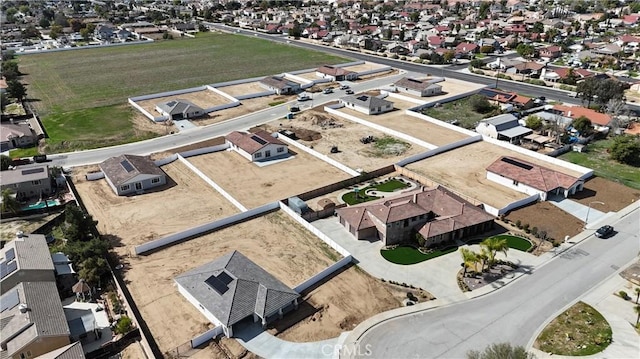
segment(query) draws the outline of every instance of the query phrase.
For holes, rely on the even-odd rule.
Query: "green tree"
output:
[[[572,123],[572,127],[577,130],[580,134],[582,136],[587,136],[592,133],[592,124],[591,120],[584,116],[580,116],[579,118],[575,119]]]
[[[474,59],[470,61],[470,66],[474,68],[482,68],[484,66],[484,62],[480,59]]]
[[[43,17],[44,18],[41,18],[39,22],[39,26],[45,29],[49,28],[50,26],[50,21],[47,19]]]
[[[483,114],[488,112],[492,110],[494,108],[493,107],[485,96],[479,94],[475,94],[471,96],[470,96],[468,101],[472,109],[477,112]]]
[[[521,43],[516,46],[516,52],[521,56],[525,58],[529,58],[533,56],[535,53],[535,48],[531,45]]]
[[[533,26],[531,31],[534,33],[540,33],[544,32],[544,24],[541,22],[535,22]]]
[[[626,135],[614,137],[613,143],[610,148],[610,157],[615,161],[637,167],[640,166],[640,138],[636,136]]]
[[[3,92],[4,93],[0,93],[0,112],[4,113],[6,106],[10,103],[8,98],[7,94]]]
[[[10,212],[15,214],[20,211],[20,205],[15,197],[15,193],[10,189],[4,189],[1,193],[1,197],[2,201],[0,204],[2,213],[8,213]]]
[[[68,20],[64,14],[65,13],[59,12],[55,14],[54,18],[54,22],[57,26],[58,25],[63,28],[68,26]]]
[[[494,343],[489,346],[482,352],[472,350],[467,353],[467,359],[533,359],[536,357],[532,354],[527,352],[525,348],[521,346],[512,346],[508,343]]]
[[[447,63],[451,63],[455,56],[455,53],[452,51],[448,51],[444,53],[443,58],[444,62]]]
[[[635,302],[637,305],[640,299],[640,287],[636,287],[634,291],[635,291],[636,295],[636,300]]]
[[[129,332],[132,328],[132,323],[131,319],[127,316],[122,316],[118,321],[116,326],[115,331],[118,334],[125,334]]]
[[[481,1],[478,11],[478,19],[486,19],[491,5],[491,2],[483,1],[482,3]]]
[[[620,81],[616,79],[606,79],[598,81],[595,90],[596,102],[601,105],[607,104],[611,100],[620,100],[624,97],[625,85]]]
[[[65,210],[65,222],[66,226],[65,230],[65,234],[68,240],[75,241],[81,241],[87,239],[94,230],[97,223],[91,215],[85,215],[79,207],[75,206],[68,206]]]
[[[108,272],[108,264],[105,258],[94,256],[88,258],[80,263],[79,277],[84,279],[88,283],[93,286],[96,286],[99,282],[101,277]]]
[[[12,161],[10,157],[5,155],[0,155],[0,171],[3,171],[8,170],[9,166],[11,165]]]
[[[640,305],[637,305],[633,307],[636,314],[637,313],[636,327],[638,327],[638,325],[640,322]]]
[[[57,24],[55,24],[51,26],[51,27],[49,35],[52,39],[56,39],[61,35],[63,31],[63,27]]]
[[[460,248],[460,252],[462,257],[463,263],[462,262],[463,270],[463,277],[466,277],[467,272],[470,267],[475,266],[476,263],[478,263],[478,257],[477,253],[476,253],[471,250],[467,248]]]
[[[543,123],[542,119],[538,116],[534,115],[531,115],[527,117],[526,122],[526,127],[536,130],[540,129],[542,127]]]
[[[19,69],[17,61],[13,60],[7,60],[2,62],[1,68],[2,74],[8,82],[9,81],[14,80],[18,78],[20,75]]]
[[[484,240],[479,245],[487,249],[489,258],[488,257],[489,266],[492,266],[495,262],[495,258],[498,252],[502,252],[506,256],[509,248],[508,246],[507,239],[495,237],[491,237]]]
[[[596,95],[597,90],[599,81],[594,78],[587,78],[587,79],[578,83],[576,88],[576,92],[583,102],[587,100],[587,106],[590,106]]]
[[[415,23],[416,22],[419,20],[420,16],[420,12],[416,11],[410,13],[409,17],[410,21]]]
[[[20,101],[26,96],[26,87],[21,83],[17,80],[14,79],[7,82],[7,92],[10,97],[17,99]]]
[[[82,37],[85,41],[89,41],[90,38],[92,34],[88,29],[89,28],[81,28],[79,32]]]

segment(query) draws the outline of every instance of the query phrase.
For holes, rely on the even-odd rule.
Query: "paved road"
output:
[[[473,74],[458,72],[459,66],[448,67],[427,65],[395,60],[359,52],[347,50],[325,45],[321,45],[300,41],[293,41],[286,36],[282,35],[270,35],[245,29],[241,29],[217,23],[203,23],[220,30],[237,33],[242,35],[259,37],[260,38],[282,43],[290,43],[293,45],[310,49],[317,50],[345,57],[350,57],[359,60],[376,62],[408,71],[420,73],[427,72],[437,76],[441,76],[466,81],[488,85],[496,84],[495,78],[489,78]],[[544,96],[549,101],[557,101],[579,105],[580,101],[573,97],[569,96],[569,92],[561,90],[522,83],[510,81],[505,81],[501,79],[498,83],[500,88],[507,91],[512,91],[534,97]],[[633,111],[640,112],[640,104],[627,103],[628,107]],[[517,54],[510,54],[505,57],[517,57]]]
[[[207,126],[184,130],[178,133],[135,143],[78,152],[66,153],[48,156],[50,160],[49,164],[64,167],[72,167],[98,163],[110,157],[117,156],[122,154],[145,155],[156,152],[187,145],[225,135],[235,130],[242,130],[283,117],[288,113],[289,104],[278,106],[223,122]],[[399,79],[401,75],[396,75],[391,77],[375,79],[366,82],[352,83],[352,89],[356,92],[364,91],[385,86]],[[311,105],[315,106],[337,100],[344,95],[344,91],[336,90],[331,94],[323,94],[319,93],[313,94],[313,100],[300,103],[300,107],[307,108]]]
[[[633,212],[613,224],[618,232],[614,237],[604,240],[592,236],[541,267],[535,269],[533,273],[516,281],[496,292],[462,303],[408,315],[383,322],[371,328],[361,336],[357,346],[361,354],[377,358],[463,358],[469,350],[481,350],[491,343],[504,342],[525,346],[547,319],[556,315],[565,307],[639,255],[640,247],[640,212],[637,206]]]

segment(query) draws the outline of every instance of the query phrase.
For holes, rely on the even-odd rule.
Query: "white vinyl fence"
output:
[[[332,274],[338,270],[352,262],[352,256],[348,255],[335,263],[326,268],[312,277],[306,280],[302,283],[292,289],[299,293],[300,293]]]
[[[413,163],[433,156],[456,148],[464,146],[471,143],[482,141],[482,135],[476,135],[476,136],[463,139],[440,147],[421,153],[408,157],[396,163],[399,166],[403,167],[411,163]]]
[[[360,173],[337,161],[327,156],[307,147],[292,139],[284,135],[278,135],[277,138],[288,144],[309,154],[321,160],[326,162],[339,169],[353,176],[359,176]]]
[[[223,329],[221,325],[211,329],[191,339],[191,346],[192,348],[196,348],[214,338],[215,338],[223,333]]]
[[[211,153],[217,152],[225,150],[229,148],[229,144],[225,142],[224,144],[195,149],[194,150],[186,151],[179,153],[179,155],[185,158]]]
[[[154,164],[159,167],[170,163],[173,162],[178,159],[178,155],[176,154],[174,154],[167,157],[160,159],[154,161]]]
[[[98,172],[93,172],[86,174],[86,180],[91,181],[98,180],[104,178],[105,178],[105,176],[104,172],[100,171]]]

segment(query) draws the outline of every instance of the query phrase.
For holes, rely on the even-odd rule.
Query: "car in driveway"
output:
[[[612,226],[608,225],[605,225],[596,230],[595,235],[596,237],[601,238],[606,238],[610,236],[614,233],[614,229]]]

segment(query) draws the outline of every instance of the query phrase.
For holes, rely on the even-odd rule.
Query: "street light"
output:
[[[591,207],[592,204],[596,204],[605,205],[605,203],[600,201],[591,201],[593,202],[589,202],[588,210],[586,215],[584,227],[586,229],[588,224],[588,220]]]

